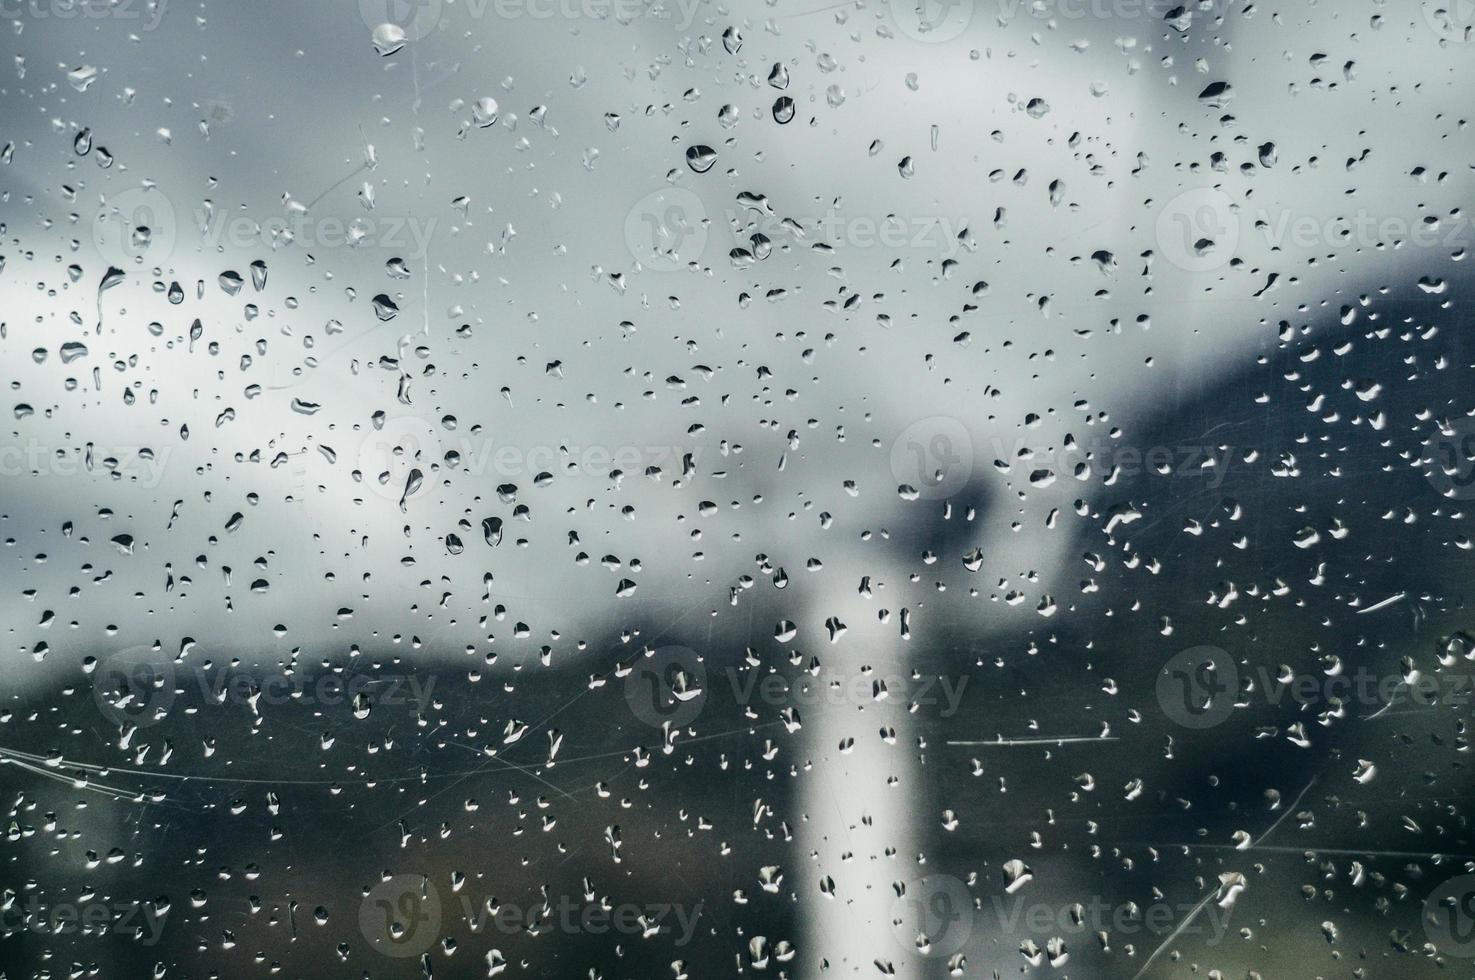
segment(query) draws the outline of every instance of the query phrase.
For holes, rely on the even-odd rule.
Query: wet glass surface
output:
[[[1467,1],[886,0],[853,3],[668,0],[3,0],[0,4],[0,331],[8,393],[0,452],[5,669],[0,675],[0,977],[517,977],[1447,978],[1475,976],[1475,846],[1471,825],[1475,344],[1469,333],[1475,7]]]

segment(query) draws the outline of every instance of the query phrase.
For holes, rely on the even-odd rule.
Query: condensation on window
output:
[[[0,3],[0,330],[7,404],[0,405],[0,814],[0,976],[18,978],[908,978],[1450,978],[1475,976],[1475,861],[1469,728],[1475,699],[1475,340],[1470,340],[1475,9],[1468,0],[356,0],[6,0]]]

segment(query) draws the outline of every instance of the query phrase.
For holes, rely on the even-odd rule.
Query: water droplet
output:
[[[403,48],[408,40],[405,30],[399,25],[392,23],[383,23],[374,28],[372,35],[372,44],[380,56],[385,57],[393,54]]]
[[[399,308],[388,295],[380,293],[371,300],[374,313],[380,321],[388,321],[393,319],[399,314]]]
[[[476,100],[473,106],[473,118],[475,125],[481,128],[486,128],[496,124],[498,117],[498,104],[494,98],[484,97]]]
[[[691,170],[697,173],[705,173],[716,163],[717,153],[709,146],[702,144],[696,144],[686,149],[686,160]]]

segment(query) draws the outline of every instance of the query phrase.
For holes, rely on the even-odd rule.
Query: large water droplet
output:
[[[696,144],[686,149],[686,160],[691,170],[697,173],[705,173],[715,164],[717,157],[716,151],[706,144]]]
[[[373,46],[380,56],[386,57],[393,54],[403,48],[408,39],[404,28],[394,23],[384,23],[374,28],[372,35]]]

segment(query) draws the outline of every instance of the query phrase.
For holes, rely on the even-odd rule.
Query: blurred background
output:
[[[1388,977],[1475,977],[1475,869],[1468,740],[1475,656],[1469,501],[1475,497],[1475,345],[1468,336],[1474,10],[1457,3],[1038,0],[716,3],[695,0],[17,1],[0,5],[0,327],[10,398],[0,451],[6,665],[0,684],[0,977],[203,977]]]

